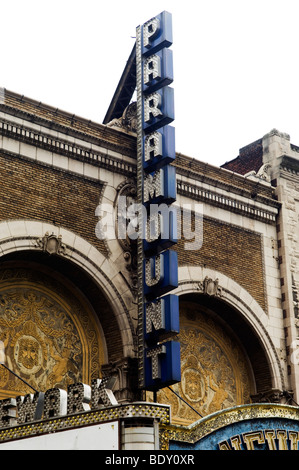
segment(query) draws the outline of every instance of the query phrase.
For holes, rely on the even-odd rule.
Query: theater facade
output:
[[[144,363],[140,360],[147,336],[140,328],[139,298],[140,280],[140,253],[137,240],[127,226],[120,228],[120,202],[133,229],[135,214],[127,215],[138,197],[138,104],[130,102],[120,108],[120,99],[115,101],[103,124],[96,123],[2,88],[0,100],[0,329],[1,350],[0,383],[0,448],[72,448],[190,450],[299,449],[299,383],[298,370],[299,352],[299,147],[291,143],[290,136],[275,129],[240,149],[238,156],[220,167],[178,153],[169,165],[175,169],[177,239],[171,248],[177,258],[177,285],[173,287],[171,299],[178,298],[179,326],[167,342],[179,344],[178,365],[181,377],[154,387],[141,387],[140,376],[144,371]],[[161,372],[157,356],[149,355],[153,381],[174,365],[168,361]],[[129,88],[135,57],[133,52],[124,75],[121,90]],[[164,335],[155,339],[163,355]],[[165,332],[170,325],[159,324],[154,330]]]

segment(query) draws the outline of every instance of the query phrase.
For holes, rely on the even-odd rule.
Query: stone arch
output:
[[[284,378],[278,355],[274,344],[268,332],[269,322],[268,316],[254,298],[241,286],[233,280],[220,272],[202,267],[187,266],[179,268],[179,288],[175,291],[181,298],[184,296],[200,294],[202,298],[209,299],[214,305],[223,303],[227,305],[237,314],[242,318],[243,324],[252,334],[252,338],[255,338],[261,347],[264,355],[264,359],[268,366],[273,389],[285,390]]]
[[[82,270],[97,286],[104,294],[115,317],[122,345],[122,353],[123,357],[133,357],[136,338],[134,332],[134,327],[130,313],[130,309],[134,308],[130,288],[117,268],[114,259],[107,258],[91,244],[76,234],[62,227],[58,227],[48,223],[35,220],[19,219],[21,220],[7,220],[0,223],[0,257],[2,258],[13,254],[30,252],[31,254],[44,252],[47,250],[45,237],[52,237],[56,242],[56,251],[55,256],[59,259],[69,262]]]
[[[201,267],[181,266],[179,270],[179,286],[172,292],[179,296],[180,314],[180,332],[177,338],[181,345],[181,381],[171,387],[175,394],[167,387],[158,392],[158,402],[171,404],[172,422],[179,425],[190,425],[199,419],[226,408],[247,404],[253,401],[259,401],[262,394],[272,395],[274,388],[284,392],[284,380],[278,356],[273,343],[267,331],[269,322],[266,314],[256,301],[240,286],[236,282],[219,272]]]
[[[21,377],[37,390],[44,391],[50,388],[57,387],[66,389],[69,384],[79,382],[90,383],[92,379],[102,376],[102,367],[107,361],[107,349],[102,327],[96,316],[91,303],[73,283],[56,270],[52,269],[37,258],[31,259],[25,256],[26,252],[21,252],[22,257],[7,256],[2,259],[0,273],[0,329],[3,342],[5,357],[5,363],[16,376],[1,368],[0,373],[0,384],[1,394],[32,392],[24,388],[24,383],[15,377]]]

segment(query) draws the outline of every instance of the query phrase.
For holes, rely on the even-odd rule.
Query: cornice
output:
[[[14,117],[20,118],[36,125],[40,125],[52,131],[55,131],[92,143],[117,151],[121,147],[124,154],[125,154],[132,158],[136,158],[136,137],[129,135],[109,127],[89,121],[85,120],[74,115],[72,116],[57,110],[57,116],[61,116],[66,115],[70,125],[63,124],[39,115],[1,103],[0,106],[0,111]]]
[[[263,195],[263,183],[259,182],[254,182],[247,179],[243,176],[232,172],[231,173],[234,178],[239,177],[240,181],[240,185],[235,184],[226,182],[221,180],[210,177],[205,173],[205,174],[198,173],[194,171],[180,167],[176,167],[177,173],[190,179],[228,192],[251,199],[253,199],[262,203],[273,205],[274,207],[279,206],[279,203],[273,198]],[[230,171],[228,170],[223,170],[219,168],[220,171]],[[274,197],[274,189],[276,188],[272,187]]]
[[[208,189],[200,185],[193,184],[182,180],[177,180],[177,189],[178,193],[191,199],[195,200],[228,210],[232,212],[270,224],[275,224],[280,205],[277,201],[269,200],[263,200],[263,204],[260,203],[250,202],[240,195],[236,197],[224,194],[224,192],[218,192],[215,190]]]
[[[14,140],[27,143],[27,144],[59,154],[77,160],[90,163],[97,166],[119,173],[131,176],[136,173],[136,165],[129,163],[124,160],[113,157],[103,152],[94,150],[90,147],[89,149],[76,143],[76,144],[70,142],[65,139],[55,137],[51,135],[4,119],[0,119],[0,134]],[[121,148],[117,147],[118,151],[121,152]]]

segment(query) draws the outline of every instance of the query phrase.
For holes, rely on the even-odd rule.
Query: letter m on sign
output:
[[[143,203],[155,203],[163,200],[164,203],[173,203],[176,199],[176,170],[174,166],[170,165],[167,165],[152,173],[145,175],[144,180],[144,188]]]
[[[150,199],[154,199],[164,195],[164,180],[163,169],[161,169],[155,172],[156,173],[146,175],[144,179],[144,202],[148,202]]]

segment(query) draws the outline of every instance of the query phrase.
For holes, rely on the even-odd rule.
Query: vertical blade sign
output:
[[[155,391],[181,381],[180,362],[180,343],[170,339],[179,333],[179,310],[178,297],[170,292],[178,286],[178,261],[176,251],[169,248],[177,242],[177,228],[176,211],[170,206],[176,199],[176,176],[175,167],[171,164],[175,159],[175,128],[169,125],[174,121],[174,90],[169,86],[173,81],[173,54],[169,48],[172,44],[172,15],[167,12],[163,12],[137,28],[136,45],[137,89],[138,148],[137,157],[138,163],[139,200],[145,209],[147,220],[140,221],[143,227],[144,240],[139,241],[139,277],[142,281],[139,291],[139,309],[138,313],[139,337],[139,384],[143,389]]]

